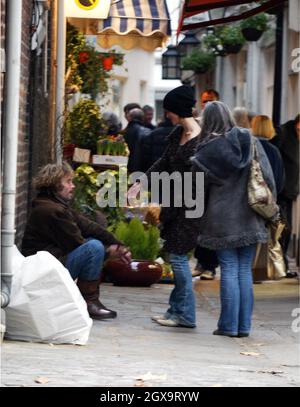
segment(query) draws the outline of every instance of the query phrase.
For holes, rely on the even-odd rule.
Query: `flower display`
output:
[[[100,155],[125,156],[129,156],[129,151],[127,146],[122,135],[111,135],[104,138],[100,138],[97,142],[97,154]]]

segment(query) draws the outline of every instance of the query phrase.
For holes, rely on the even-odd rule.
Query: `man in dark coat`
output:
[[[280,242],[283,249],[287,273],[287,277],[292,278],[297,277],[297,273],[289,271],[289,264],[287,256],[287,253],[291,237],[292,229],[292,211],[293,201],[296,200],[299,194],[299,152],[300,130],[300,114],[298,114],[294,120],[291,120],[279,127],[277,136],[272,140],[279,149],[283,160],[286,177],[284,186],[282,192],[279,194],[278,199],[286,225],[286,227],[284,231]]]
[[[142,165],[142,171],[145,172],[162,156],[167,146],[168,142],[168,136],[174,128],[170,119],[166,118],[159,124],[157,128],[148,135],[142,139],[141,145]]]
[[[33,255],[39,251],[48,251],[65,265],[73,279],[77,279],[77,285],[87,304],[87,308],[90,316],[95,319],[116,318],[116,312],[108,309],[99,301],[99,285],[103,263],[106,255],[120,257],[127,263],[130,259],[130,252],[113,235],[98,224],[71,209],[69,204],[73,196],[73,191],[75,187],[73,183],[73,170],[66,162],[60,165],[49,164],[42,168],[35,179],[35,184],[38,194],[32,205],[32,210],[27,223],[22,245],[22,253],[26,256]]]
[[[129,174],[136,171],[142,171],[141,152],[141,145],[143,138],[147,136],[151,131],[143,125],[144,115],[143,110],[135,108],[128,113],[129,121],[128,125],[124,134],[124,138],[128,146],[130,154],[129,155],[128,164],[127,166]]]
[[[143,123],[145,127],[150,128],[148,129],[153,130],[157,127],[156,126],[152,124],[152,122],[154,115],[154,110],[151,106],[147,105],[145,105],[142,110],[143,110],[144,114],[144,119]]]

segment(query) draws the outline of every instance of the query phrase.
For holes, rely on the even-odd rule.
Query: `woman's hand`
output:
[[[127,196],[128,200],[131,201],[135,200],[137,196],[141,189],[141,184],[140,182],[136,182],[136,183],[132,185],[128,191]],[[130,202],[129,203],[130,205]]]

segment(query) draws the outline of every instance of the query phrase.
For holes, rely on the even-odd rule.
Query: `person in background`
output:
[[[150,129],[151,130],[153,130],[157,127],[153,125],[152,122],[154,115],[154,110],[151,106],[147,105],[145,105],[142,109],[144,113],[144,123],[143,121],[144,126]]]
[[[199,230],[199,218],[188,218],[186,214],[187,208],[184,203],[180,208],[176,206],[173,183],[171,182],[170,201],[168,206],[162,205],[160,216],[160,224],[161,236],[164,241],[164,249],[169,255],[169,259],[174,275],[175,285],[169,299],[169,307],[165,314],[151,317],[154,321],[161,325],[169,327],[185,327],[192,328],[196,327],[195,299],[189,262],[188,253],[196,247]],[[162,157],[143,175],[151,182],[151,173],[156,172],[160,174],[166,171],[169,175],[179,173],[184,184],[185,175],[191,172],[191,158],[194,154],[200,129],[199,125],[193,117],[192,110],[196,102],[193,87],[183,85],[172,90],[164,98],[163,105],[168,117],[175,127],[169,136],[168,145]],[[135,199],[141,188],[142,178],[141,181],[134,184],[128,192],[128,199]]]
[[[215,101],[208,103],[203,113],[202,126],[196,153],[192,160],[195,170],[204,172],[206,201],[204,214],[199,221],[200,231],[198,238],[199,245],[216,251],[221,268],[221,312],[217,328],[212,334],[233,337],[248,337],[250,332],[253,308],[253,288],[252,265],[256,251],[256,244],[268,242],[268,233],[264,219],[251,209],[248,203],[247,187],[252,156],[251,143],[251,133],[246,129],[236,127],[229,109],[224,103]],[[272,169],[262,146],[258,140],[257,145],[258,155],[264,178],[276,197],[276,189]]]
[[[126,104],[123,109],[125,120],[129,123],[131,119],[129,115],[130,110],[134,109],[136,108],[141,109],[141,106],[137,103],[128,103],[130,104]],[[127,125],[123,130],[122,128],[121,134],[125,135],[124,134],[126,131],[128,124]]]
[[[202,92],[200,96],[201,104],[201,108],[203,111],[207,103],[213,101],[218,101],[220,97],[218,92],[214,89],[208,88]]]
[[[141,143],[142,171],[145,172],[162,156],[167,146],[168,142],[168,137],[174,127],[170,119],[169,120],[165,115],[165,119],[159,123],[157,128],[155,129],[148,135],[143,138]]]
[[[107,133],[107,135],[118,135],[120,132],[122,128],[122,124],[118,117],[115,113],[109,111],[103,113],[103,118],[108,128]]]
[[[194,253],[194,257],[196,258],[197,262],[195,267],[192,271],[192,277],[200,276],[200,280],[214,280],[216,275],[216,269],[219,264],[216,252],[207,248],[201,247],[198,244]],[[208,102],[215,101],[219,101],[219,93],[214,89],[207,89],[201,93],[201,107],[204,112],[205,107]]]
[[[281,155],[279,149],[269,142],[276,135],[275,130],[272,121],[268,116],[264,115],[258,115],[253,118],[252,123],[252,134],[259,139],[262,145],[271,165],[273,172],[275,182],[276,186],[277,195],[280,194],[283,189],[285,180],[285,172]]]
[[[129,150],[129,157],[127,166],[129,174],[130,173],[143,170],[142,169],[141,145],[143,140],[151,131],[151,130],[145,127],[143,123],[144,119],[144,115],[143,110],[138,108],[134,108],[127,113],[128,121],[129,119],[128,125],[124,133],[124,139],[128,146]]]
[[[73,280],[77,280],[77,285],[87,304],[87,308],[91,318],[99,320],[116,317],[117,313],[105,307],[99,300],[99,288],[103,264],[106,256],[120,257],[126,263],[131,262],[131,255],[124,245],[102,226],[71,209],[70,205],[75,187],[73,183],[73,170],[68,163],[63,162],[62,164],[48,164],[41,169],[37,175],[34,182],[37,193],[37,198],[33,200],[31,213],[27,223],[22,243],[22,253],[26,256],[34,255],[39,251],[47,251],[63,263],[68,270]]]
[[[243,128],[250,129],[251,127],[249,119],[249,114],[247,109],[243,107],[235,107],[233,110],[233,117],[237,127]]]
[[[277,130],[277,136],[271,141],[278,147],[282,157],[286,175],[285,182],[283,189],[279,195],[278,200],[281,208],[283,219],[286,223],[286,227],[281,237],[280,242],[283,250],[288,278],[293,278],[298,276],[297,272],[290,271],[289,267],[288,250],[291,238],[292,230],[292,211],[293,203],[297,198],[299,194],[299,153],[300,131],[300,113],[294,118],[296,119],[291,120],[280,126]]]

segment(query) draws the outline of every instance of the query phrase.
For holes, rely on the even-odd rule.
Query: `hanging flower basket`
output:
[[[224,50],[226,54],[236,54],[240,52],[243,46],[243,44],[232,44],[228,45],[224,45]]]
[[[244,37],[247,41],[253,42],[258,41],[261,37],[263,33],[264,32],[255,28],[247,27],[249,28],[246,28],[242,29],[242,33]]]
[[[247,41],[258,41],[262,35],[268,28],[268,24],[269,18],[267,14],[265,13],[260,13],[256,15],[248,18],[242,21],[240,25],[241,30],[244,37]]]
[[[107,57],[104,57],[102,61],[103,66],[104,70],[108,71],[112,69],[114,61],[113,57],[111,56]]]

